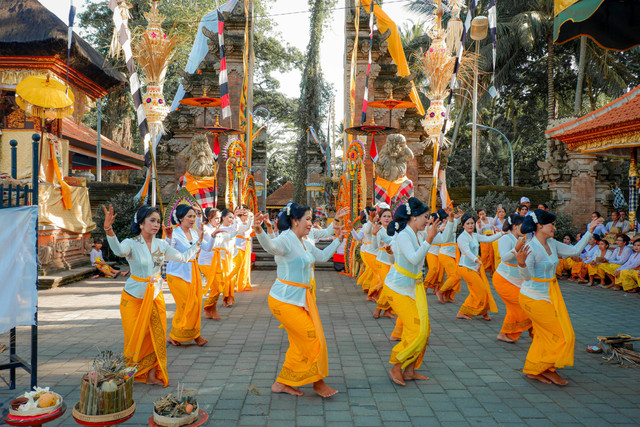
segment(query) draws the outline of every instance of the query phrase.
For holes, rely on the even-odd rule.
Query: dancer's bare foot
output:
[[[393,382],[397,384],[402,386],[406,386],[401,367],[401,364],[395,364],[389,372],[391,378]]]
[[[566,386],[568,383],[568,381],[562,378],[557,372],[553,372],[549,370],[548,370],[540,374],[555,384],[561,386]]]
[[[491,321],[492,320],[489,314],[484,314],[483,317],[483,319],[487,321]]]
[[[216,307],[213,307],[210,309],[205,308],[205,318],[208,319],[220,320],[221,318],[218,313]]]
[[[447,302],[444,297],[443,294],[443,292],[437,289],[435,293],[440,303],[445,304]]]
[[[446,302],[450,303],[457,304],[457,301],[454,299],[450,297],[449,297]]]
[[[313,386],[314,391],[319,395],[324,398],[327,398],[336,395],[338,392],[338,390],[332,388],[326,384],[323,380],[318,380],[320,381],[315,382]]]
[[[374,310],[373,317],[379,320],[380,316],[382,310],[380,308],[376,308],[375,312]]]
[[[391,310],[384,310],[382,316],[385,317],[393,319],[396,319],[397,317],[396,315],[391,312]]]
[[[391,336],[390,339],[390,341],[395,341],[393,342],[401,341],[401,338],[399,337]]]
[[[120,272],[120,274],[123,278],[125,276],[130,272],[126,271],[128,272]]]
[[[208,340],[204,339],[204,338],[200,336],[196,338],[195,341],[198,346],[203,346],[208,343]]]
[[[542,375],[538,374],[540,375],[527,374],[527,377],[531,379],[537,380],[544,383],[549,384],[551,384],[551,381]]]
[[[284,384],[280,383],[276,381],[272,386],[271,389],[273,393],[284,393],[289,394],[295,396],[302,396],[304,393],[300,390]]]
[[[515,343],[515,341],[507,336],[507,335],[501,332],[497,335],[497,339],[500,341],[501,341],[509,343]]]
[[[181,343],[177,341],[170,337],[167,338],[167,342],[168,342],[175,346],[181,346]]]
[[[164,386],[164,382],[161,380],[157,378],[157,368],[153,367],[155,368],[150,369],[150,370],[147,376],[146,382],[147,384]]]
[[[418,380],[429,380],[429,377],[416,373],[413,368],[412,368],[407,367],[404,371],[402,376],[405,381]]]
[[[376,299],[372,296],[367,296],[366,300],[369,301],[374,301],[375,303]]]
[[[456,316],[456,318],[461,319],[470,320],[473,319],[469,316],[465,314],[458,312]]]

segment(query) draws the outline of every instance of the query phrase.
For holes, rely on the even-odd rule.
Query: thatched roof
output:
[[[286,183],[272,193],[267,198],[266,204],[268,208],[281,208],[285,206],[290,203],[294,195],[295,188],[291,182],[287,181]]]
[[[56,55],[64,62],[67,57],[67,41],[68,26],[54,14],[36,0],[2,0],[0,10],[0,57],[14,56],[19,57],[52,57]],[[123,87],[127,81],[125,76],[111,65],[94,49],[74,32],[69,66],[91,80],[107,92]]]

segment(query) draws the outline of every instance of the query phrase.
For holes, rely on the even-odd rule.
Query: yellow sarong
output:
[[[608,263],[603,263],[598,265],[598,276],[604,279],[605,275],[608,274],[614,276],[615,276],[615,271],[621,266],[620,264]]]
[[[377,308],[387,311],[390,307],[390,306],[386,296],[387,295],[388,287],[384,283],[386,277],[390,270],[391,266],[383,263],[379,263],[377,271],[378,276],[378,280],[382,282],[382,287],[379,293],[377,304]]]
[[[237,292],[251,291],[252,287],[250,281],[251,259],[251,239],[243,236],[235,236],[247,241],[244,251],[238,248],[238,253],[234,258],[234,270],[232,274],[233,280],[235,284]]]
[[[621,270],[620,275],[619,281],[622,286],[624,291],[628,291],[640,287],[639,283],[640,279],[639,280],[638,270]]]
[[[165,387],[170,383],[167,371],[166,334],[167,325],[165,304],[162,291],[154,300],[155,283],[158,278],[141,278],[131,275],[133,280],[148,283],[143,300],[126,293],[123,289],[121,296],[120,311],[124,334],[124,355],[128,361],[129,365],[138,365],[134,380],[141,382],[146,382],[148,373],[152,368],[156,368],[156,377],[162,381]]]
[[[447,280],[440,286],[440,290],[444,293],[447,298],[453,299],[457,293],[459,293],[461,289],[461,277],[458,269],[459,255],[459,251],[456,247],[457,258],[453,258],[443,253],[438,254],[438,259],[441,267],[447,275]],[[456,246],[456,242],[447,244],[442,244],[441,247],[448,246]]]
[[[520,306],[519,301],[520,289],[510,282],[497,272],[495,272],[492,280],[494,288],[504,303],[506,308],[506,312],[500,332],[503,333],[512,340],[517,341],[522,332],[529,330],[532,326],[532,322]]]
[[[316,303],[310,285],[283,280],[278,278],[281,282],[291,286],[306,289],[306,302],[307,308],[281,302],[270,296],[268,298],[269,307],[274,315],[281,323],[287,332],[289,340],[289,345],[282,368],[276,381],[294,387],[316,382],[328,376],[328,356],[326,342]]]
[[[375,270],[377,259],[376,261],[376,256],[370,253],[361,251],[361,256],[366,268],[364,273],[359,277],[362,278],[358,280],[358,284],[362,286],[363,291],[368,292],[368,291],[376,280],[377,280]]]
[[[215,248],[210,265],[206,266],[200,265],[201,270],[205,276],[207,283],[205,288],[203,294],[208,296],[204,304],[205,309],[216,305],[220,294],[224,290],[226,282],[230,282],[230,274],[231,270],[230,257],[224,248]]]
[[[389,363],[394,364],[401,363],[403,369],[414,362],[416,370],[421,366],[430,335],[430,326],[425,288],[423,282],[422,273],[414,274],[396,263],[392,266],[401,274],[415,280],[415,300],[405,295],[400,294],[387,287],[387,298],[394,311],[401,320],[402,328],[402,335],[401,340],[392,350]]]
[[[535,300],[520,293],[519,302],[521,307],[532,321],[535,333],[525,361],[523,372],[527,374],[538,375],[547,370],[553,371],[569,366],[573,366],[574,360],[575,334],[556,278],[548,279],[531,278],[534,282],[549,282],[549,296],[551,303],[544,300]]]
[[[197,259],[189,261],[192,265],[191,278],[191,284],[176,276],[167,275],[167,280],[169,288],[176,302],[176,310],[172,322],[172,328],[169,335],[173,340],[184,342],[194,340],[200,336],[201,322],[202,286],[200,272],[198,268]]]
[[[439,289],[442,284],[444,276],[445,270],[440,264],[438,255],[428,253],[426,256],[427,261],[428,271],[425,277],[424,282],[424,286],[430,288],[435,289]]]
[[[484,315],[490,312],[498,312],[497,306],[491,292],[490,286],[485,272],[483,268],[480,269],[480,273],[466,267],[459,267],[460,274],[467,284],[470,293],[460,308],[459,312],[471,316]]]

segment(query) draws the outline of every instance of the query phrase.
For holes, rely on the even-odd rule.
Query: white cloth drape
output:
[[[2,277],[0,284],[0,334],[16,326],[31,325],[35,324],[35,315],[37,304],[37,283],[36,224],[38,216],[38,206],[25,206],[12,208],[0,209],[0,235],[0,270]]]

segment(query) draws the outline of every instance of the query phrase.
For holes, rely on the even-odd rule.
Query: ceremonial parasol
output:
[[[393,99],[393,92],[391,91],[389,98],[383,101],[378,101],[370,102],[368,105],[369,108],[384,109],[389,109],[389,126],[391,126],[392,114],[392,110],[397,109],[402,109],[417,108],[416,104],[412,102],[402,101]]]
[[[216,116],[216,121],[214,126],[206,126],[202,128],[206,130],[211,133],[215,136],[213,151],[217,159],[220,152],[219,139],[219,135],[240,135],[244,133],[243,131],[225,127],[219,124],[219,116]]]
[[[181,105],[196,107],[204,108],[204,116],[203,123],[206,127],[206,118],[207,108],[212,108],[220,106],[221,102],[220,98],[207,97],[206,89],[204,89],[203,97],[198,97],[186,98],[179,101]]]
[[[31,76],[24,79],[16,86],[16,104],[22,109],[31,115],[37,117],[50,120],[63,118],[73,114],[74,97],[72,92],[61,82],[47,74],[45,75]]]
[[[364,135],[371,136],[372,139],[371,146],[375,146],[375,135],[385,135],[398,133],[399,129],[388,126],[376,125],[372,117],[372,123],[359,126],[352,127],[345,129],[345,133],[353,135]]]

